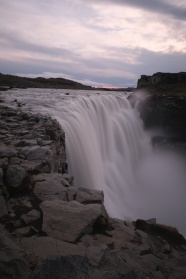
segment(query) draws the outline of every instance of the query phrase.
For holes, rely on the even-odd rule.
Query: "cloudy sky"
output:
[[[141,74],[150,75],[158,71],[167,72],[173,72],[186,71],[186,0],[180,0],[0,0],[0,72],[27,76],[62,77],[79,81],[85,84],[96,86],[117,86],[122,87],[135,85]]]

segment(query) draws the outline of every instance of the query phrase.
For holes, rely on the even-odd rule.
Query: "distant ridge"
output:
[[[8,87],[11,88],[42,88],[61,89],[71,89],[86,90],[90,90],[94,89],[90,86],[87,86],[77,82],[70,80],[62,78],[48,78],[48,79],[40,77],[36,78],[18,77],[20,76],[10,75],[0,73],[0,87],[4,88]]]

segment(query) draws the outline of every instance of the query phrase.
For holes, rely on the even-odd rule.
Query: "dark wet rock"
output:
[[[27,173],[26,175],[26,170],[20,166],[18,165],[12,165],[10,166],[9,166],[7,171],[6,174],[6,180],[9,186],[15,188],[20,187],[22,183],[26,177]]]
[[[107,217],[103,206],[98,204],[92,205],[83,205],[75,201],[69,202],[68,203],[63,201],[58,200],[56,201],[46,201],[40,204],[41,209],[43,214],[43,224],[42,228],[44,232],[48,235],[58,239],[67,241],[72,242],[76,242],[80,237],[86,233],[92,233],[94,223],[100,218],[102,217],[106,219]],[[71,232],[69,235],[69,231]]]
[[[25,253],[6,236],[1,233],[0,234],[0,248],[1,246],[0,253],[0,275],[2,279],[8,279],[12,278],[19,279],[17,278],[26,279],[29,277],[30,271],[27,261],[25,259]]]

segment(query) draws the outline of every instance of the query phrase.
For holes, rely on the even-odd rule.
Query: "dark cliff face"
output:
[[[174,73],[162,73],[158,72],[151,76],[142,75],[138,82],[137,89],[134,95],[133,101],[131,97],[131,103],[134,102],[136,95],[138,98],[138,108],[146,129],[154,129],[161,130],[165,136],[171,137],[182,142],[186,142],[186,79],[186,72]],[[140,93],[142,93],[143,98],[140,97]]]
[[[162,84],[174,84],[185,83],[186,85],[186,72],[174,73],[163,73],[160,72],[156,73],[151,76],[142,75],[140,79],[139,79],[137,84],[137,88],[141,88],[149,86],[157,85]]]

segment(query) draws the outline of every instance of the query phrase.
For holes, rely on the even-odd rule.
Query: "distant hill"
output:
[[[90,86],[87,86],[77,82],[70,80],[62,78],[48,78],[48,79],[40,77],[36,78],[29,78],[3,74],[0,73],[0,87],[3,88],[9,87],[12,88],[45,88],[64,89],[70,89],[85,90],[89,90],[94,89]]]

